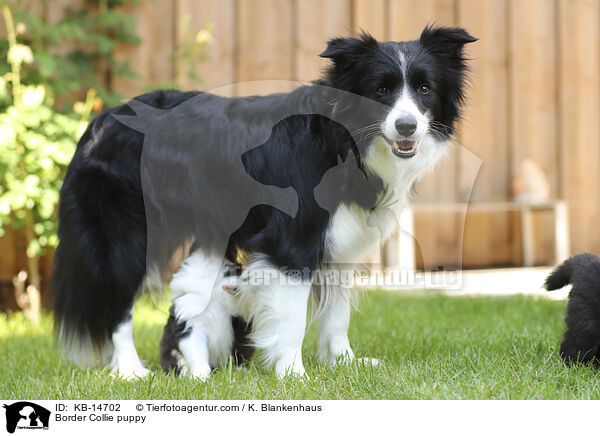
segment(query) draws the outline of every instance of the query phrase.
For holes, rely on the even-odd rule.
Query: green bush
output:
[[[91,90],[81,108],[81,114],[61,114],[53,108],[47,94],[47,87],[42,84],[26,84],[22,79],[27,66],[32,65],[35,59],[31,47],[18,41],[17,33],[9,6],[3,5],[2,12],[7,33],[8,48],[5,59],[10,69],[0,77],[0,100],[4,105],[0,118],[0,235],[4,234],[6,226],[17,228],[24,226],[27,244],[28,271],[30,286],[25,288],[22,274],[19,283],[20,294],[17,299],[33,320],[39,319],[39,257],[47,246],[55,246],[57,242],[56,229],[56,211],[61,183],[79,137],[87,125],[95,97],[95,91]]]
[[[7,34],[0,44],[0,237],[4,234],[6,225],[17,227],[26,226],[28,259],[43,254],[45,247],[57,245],[55,213],[61,184],[78,139],[84,131],[92,110],[100,110],[104,103],[112,105],[120,102],[120,96],[110,90],[110,77],[122,75],[135,75],[126,62],[117,62],[113,55],[118,45],[124,43],[137,43],[134,18],[114,8],[138,0],[88,0],[79,8],[66,7],[60,19],[51,21],[43,17],[39,10],[56,6],[45,0],[33,2],[0,1]],[[73,97],[86,95],[86,101],[72,103]],[[62,101],[62,112],[55,109],[58,101]]]
[[[44,84],[46,88],[46,99],[52,103],[61,102],[59,109],[71,111],[70,103],[73,95],[84,96],[87,89],[94,88],[107,106],[118,105],[122,96],[111,89],[111,79],[117,76],[138,77],[127,61],[118,61],[113,55],[120,44],[135,44],[140,41],[135,32],[135,20],[133,16],[121,11],[115,7],[138,2],[135,0],[86,0],[79,8],[67,7],[61,12],[61,18],[51,22],[38,11],[44,8],[54,8],[58,6],[47,0],[37,0],[33,2],[5,1],[0,0],[0,4],[5,4],[13,11],[16,25],[14,30],[21,43],[29,47],[33,56],[33,62],[22,73],[22,81],[26,84]],[[8,41],[1,41],[0,46],[0,58],[5,59],[9,50]],[[0,62],[0,76],[10,71],[10,64]]]
[[[60,18],[54,21],[47,20],[38,10],[57,6],[46,0],[27,2],[0,0],[7,38],[0,40],[0,238],[4,235],[7,228],[24,228],[27,244],[28,271],[17,276],[15,283],[17,301],[31,313],[40,311],[30,310],[36,299],[39,305],[39,257],[57,244],[57,209],[62,181],[78,140],[84,131],[93,112],[101,110],[104,105],[113,106],[120,103],[121,97],[111,89],[112,80],[119,75],[137,77],[127,62],[118,62],[113,54],[120,44],[140,42],[135,34],[135,19],[117,8],[138,0],[86,0],[80,8],[66,8]],[[176,87],[179,78],[185,76],[191,82],[201,82],[194,72],[196,63],[205,59],[204,45],[211,42],[211,25],[197,32],[189,28],[189,17],[184,17],[182,39],[167,62],[175,62],[178,67],[172,82],[158,86]],[[26,286],[27,275],[31,287]],[[84,101],[73,101],[85,97]]]

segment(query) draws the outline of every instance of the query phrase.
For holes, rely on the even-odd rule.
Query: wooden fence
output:
[[[151,82],[166,82],[172,79],[179,65],[165,61],[181,39],[180,28],[184,16],[189,15],[191,25],[198,28],[213,23],[214,42],[208,46],[208,59],[196,68],[208,90],[225,86],[219,93],[240,95],[281,90],[276,84],[254,86],[243,82],[271,79],[309,81],[317,78],[326,61],[318,57],[328,39],[362,28],[383,40],[416,39],[427,22],[462,26],[481,40],[467,48],[473,61],[472,88],[457,143],[480,158],[482,165],[472,192],[471,201],[501,201],[510,199],[510,185],[515,169],[522,159],[529,157],[538,162],[549,178],[552,198],[564,198],[570,202],[572,220],[572,251],[600,251],[600,193],[600,0],[199,0],[153,1],[144,0],[135,8],[142,44],[120,52]],[[426,266],[461,263],[460,242],[464,231],[464,253],[462,262],[468,267],[521,264],[520,227],[515,213],[468,214],[466,223],[460,214],[417,214],[416,234]],[[442,168],[422,182],[415,201],[467,201],[471,189],[472,157],[457,151]],[[549,263],[552,258],[553,236],[550,216],[538,216],[537,263]],[[131,97],[141,90],[138,83],[118,79],[114,87]]]
[[[210,90],[222,87],[218,92],[229,96],[289,89],[289,84],[258,85],[246,82],[261,80],[309,81],[317,78],[326,61],[318,57],[328,38],[363,28],[379,39],[396,40],[416,39],[426,23],[463,26],[480,40],[467,48],[472,61],[472,82],[467,109],[456,141],[459,145],[446,164],[421,183],[415,202],[440,202],[467,201],[478,156],[482,164],[469,200],[476,202],[510,200],[510,185],[516,166],[527,156],[538,162],[549,178],[552,198],[566,199],[570,204],[572,252],[600,251],[600,205],[598,190],[600,186],[600,0],[172,0],[141,0],[129,9],[136,17],[141,44],[120,49],[116,57],[127,59],[144,80],[113,79],[114,88],[129,97],[139,94],[150,83],[166,83],[173,79],[182,66],[169,57],[184,37],[183,17],[188,16],[190,28],[198,29],[212,22],[214,42],[207,46],[207,60],[197,65],[197,72],[204,80],[203,89]],[[462,264],[468,267],[515,265],[521,264],[520,229],[516,217],[509,212],[467,214],[467,218],[449,213],[425,213],[417,215],[416,233],[425,266]],[[538,226],[536,263],[551,262],[553,238],[549,216],[536,217]],[[14,262],[0,262],[0,267],[12,273],[19,266]],[[48,11],[55,14],[61,4],[71,4],[79,0],[59,0]],[[183,88],[194,87],[184,77],[179,84]],[[6,249],[14,242],[0,241]],[[461,258],[460,245],[465,240]]]

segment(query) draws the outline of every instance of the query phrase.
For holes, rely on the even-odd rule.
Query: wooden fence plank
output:
[[[600,105],[600,2],[581,0],[559,0],[559,42],[560,140],[561,194],[569,201],[571,208],[571,236],[573,252],[592,251],[600,252],[600,233],[597,226],[600,221],[600,170],[600,125],[599,121]]]
[[[0,249],[3,254],[0,258],[0,282],[10,282],[14,276],[18,271],[19,267],[26,265],[17,265],[17,255],[15,251],[15,238],[24,236],[17,231],[7,228],[6,233],[0,240]]]
[[[388,40],[386,17],[387,11],[385,0],[354,0],[352,10],[352,28],[355,32],[359,32],[361,29],[367,31],[377,39],[382,40]]]
[[[445,265],[456,265],[460,263],[461,254],[459,237],[461,233],[458,226],[462,226],[463,219],[453,214],[422,213],[417,216],[415,223],[415,235],[421,254],[416,257],[422,259],[423,267],[429,269]],[[456,25],[455,0],[424,0],[417,2],[406,0],[390,0],[387,16],[390,40],[401,41],[418,39],[425,26],[434,22],[440,25]],[[434,171],[424,177],[417,187],[417,191],[413,201],[418,202],[447,201],[458,201],[458,193],[457,175],[458,167],[458,158],[454,146],[450,151],[449,158]]]
[[[239,0],[236,25],[238,30],[237,34],[236,67],[236,95],[244,95],[261,94],[270,92],[289,91],[293,86],[289,83],[264,83],[260,84],[242,83],[248,81],[280,80],[289,81],[293,80],[294,73],[293,62],[293,3],[288,0]]]
[[[455,8],[455,0],[421,0],[417,2],[410,0],[390,0],[389,7],[389,11],[386,15],[388,20],[389,40],[401,41],[418,39],[421,32],[427,24],[452,25],[456,25]]]
[[[334,37],[348,36],[351,25],[350,6],[350,0],[332,0],[325,2],[318,0],[303,0],[296,2],[295,26],[296,32],[294,40],[294,52],[295,56],[294,71],[295,79],[301,81],[310,81],[318,78],[322,70],[328,61],[318,56],[326,47],[326,42]]]
[[[509,189],[508,152],[509,148],[507,131],[508,121],[507,95],[508,91],[506,4],[505,0],[458,0],[458,23],[480,40],[467,48],[467,52],[472,59],[472,90],[460,132],[462,144],[482,159],[482,166],[472,193],[471,201],[486,201],[507,200]],[[509,231],[509,221],[504,213],[468,215],[465,227],[463,260],[466,265],[476,266],[502,265],[509,263],[511,258],[511,235]],[[460,191],[467,191],[472,180],[464,180],[460,177]],[[461,168],[460,175],[468,173],[465,168]]]
[[[176,14],[175,18],[176,34],[176,45],[184,44],[196,35],[199,30],[204,28],[208,25],[212,26],[212,41],[204,46],[206,57],[202,62],[197,62],[192,71],[201,78],[201,83],[192,80],[186,75],[189,68],[185,61],[177,60],[175,66],[178,85],[184,89],[214,90],[219,87],[230,85],[235,81],[234,66],[235,24],[235,0],[176,0]]]
[[[538,163],[548,178],[551,188],[551,198],[557,198],[558,169],[557,155],[556,60],[556,21],[554,3],[543,0],[531,0],[527,1],[511,0],[509,4],[509,21],[510,97],[510,137],[511,171],[513,175],[522,160],[529,158]],[[537,214],[535,227],[538,231],[535,250],[538,263],[548,264],[553,262],[553,217],[549,214]],[[518,261],[521,251],[519,247],[522,238],[514,237],[513,258]],[[517,223],[513,223],[513,230],[517,228]],[[514,236],[520,236],[515,231]]]
[[[150,88],[163,87],[169,86],[173,78],[173,63],[170,58],[173,52],[175,39],[174,16],[173,2],[164,1],[140,0],[138,4],[122,6],[123,10],[132,14],[136,17],[137,33],[141,40],[141,44],[123,46],[114,55],[119,61],[128,60],[131,66],[141,77],[139,78],[115,77],[113,81],[113,90],[122,93],[125,98],[131,98]]]

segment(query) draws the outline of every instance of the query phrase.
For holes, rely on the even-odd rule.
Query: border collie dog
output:
[[[426,27],[418,40],[403,42],[379,42],[365,32],[356,37],[331,39],[321,56],[331,61],[321,80],[288,93],[257,97],[224,98],[207,93],[151,92],[98,115],[81,138],[62,187],[59,214],[59,244],[55,256],[53,290],[56,330],[69,355],[79,364],[105,361],[119,377],[129,378],[147,375],[132,339],[132,304],[153,276],[165,280],[178,255],[186,253],[170,283],[173,304],[161,346],[161,365],[203,380],[210,371],[233,356],[237,362],[250,358],[255,347],[278,377],[304,374],[301,350],[306,328],[309,296],[319,318],[319,359],[332,365],[355,359],[347,335],[352,303],[350,290],[337,284],[315,285],[315,273],[327,265],[350,265],[364,260],[366,255],[394,231],[397,222],[389,217],[403,209],[414,184],[446,155],[463,104],[468,68],[462,47],[477,40],[461,28]],[[144,111],[152,113],[144,128],[140,120]],[[335,90],[324,101],[320,89]],[[246,259],[243,271],[238,269],[241,252]],[[284,200],[292,193],[295,206]],[[378,109],[365,109],[372,101]]]
[[[585,253],[573,256],[557,267],[546,279],[545,286],[548,291],[559,289],[569,284],[573,285],[569,295],[565,319],[566,329],[560,350],[560,356],[566,364],[582,363],[586,364],[591,363],[600,368],[600,257],[589,253]]]

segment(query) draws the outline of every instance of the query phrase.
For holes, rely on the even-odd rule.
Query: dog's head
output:
[[[362,33],[356,38],[338,38],[330,40],[326,49],[320,56],[331,59],[333,64],[326,71],[325,82],[330,86],[380,102],[388,109],[374,121],[369,120],[364,132],[369,136],[383,138],[391,153],[400,158],[408,159],[418,154],[420,146],[429,135],[439,142],[445,142],[454,132],[456,122],[460,114],[468,68],[463,52],[464,45],[477,40],[461,28],[433,27],[427,26],[418,40],[403,42],[378,42],[370,34]],[[344,110],[353,111],[351,104]]]

